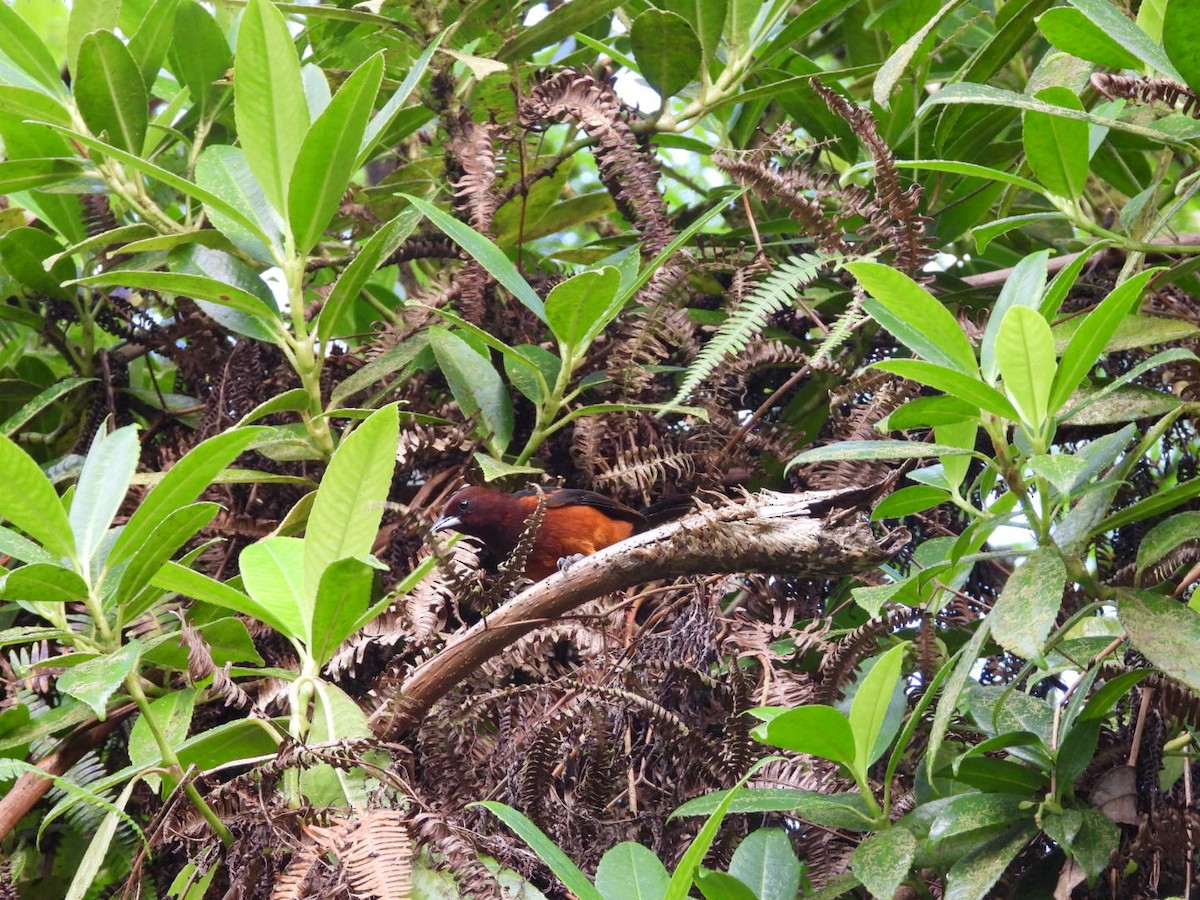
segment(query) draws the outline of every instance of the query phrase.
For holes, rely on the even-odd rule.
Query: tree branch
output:
[[[890,557],[910,539],[902,527],[877,540],[866,523],[845,515],[845,504],[859,501],[860,489],[796,494],[761,492],[740,503],[701,511],[625,540],[538,582],[453,639],[437,655],[417,668],[392,700],[381,705],[371,717],[372,730],[380,737],[391,741],[420,722],[431,708],[484,662],[545,622],[599,597],[645,582],[690,575],[750,572],[798,577],[838,577],[869,569]]]

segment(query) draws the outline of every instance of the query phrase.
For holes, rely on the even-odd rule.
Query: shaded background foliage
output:
[[[673,868],[701,826],[670,813],[686,801],[735,783],[768,749],[751,737],[753,707],[848,706],[880,651],[911,640],[905,687],[914,726],[893,770],[872,767],[868,790],[889,792],[894,829],[767,809],[727,818],[707,862],[723,871],[750,830],[783,822],[809,891],[909,889],[963,897],[1027,889],[1121,896],[1182,892],[1195,877],[1196,624],[1190,607],[1198,545],[1181,514],[1195,508],[1196,298],[1196,58],[1188,44],[1200,7],[1186,0],[1117,6],[1105,0],[869,4],[853,0],[676,2],[266,4],[77,0],[70,7],[28,1],[0,7],[1,271],[0,429],[62,492],[120,428],[137,424],[137,477],[102,528],[127,524],[163,474],[234,425],[261,427],[194,492],[217,507],[164,557],[254,595],[239,566],[246,548],[312,531],[313,491],[350,426],[397,402],[396,463],[374,552],[386,592],[424,563],[429,572],[323,659],[263,620],[221,619],[212,599],[146,575],[146,602],[105,641],[88,645],[113,604],[68,594],[54,634],[35,633],[47,609],[6,580],[2,748],[15,759],[59,759],[62,774],[127,808],[122,820],[95,799],[46,815],[56,795],[7,825],[3,890],[20,897],[62,896],[88,860],[92,894],[275,897],[401,895],[415,861],[426,890],[497,895],[488,855],[547,892],[562,891],[544,862],[471,801],[500,800],[520,809],[589,873],[614,843],[638,840]],[[926,287],[979,346],[1000,303],[1057,293],[1056,337],[1149,264],[1162,267],[1131,320],[1088,363],[1095,389],[1138,371],[1133,383],[1052,432],[1054,452],[1073,457],[1111,434],[1154,436],[1119,474],[1112,458],[1060,510],[1103,497],[1076,554],[1103,589],[1152,588],[1181,600],[1174,668],[1103,611],[1118,601],[1073,571],[1050,603],[1051,624],[1028,661],[979,625],[1001,598],[1030,532],[983,547],[1000,490],[978,457],[963,465],[952,500],[913,459],[831,454],[815,465],[785,467],[804,448],[891,436],[945,444],[944,423],[888,418],[942,391],[867,365],[909,356],[913,344],[841,264],[870,257]],[[743,489],[871,489],[855,500],[912,531],[912,545],[880,571],[836,579],[716,575],[632,588],[539,629],[471,674],[416,729],[390,734],[385,713],[415,669],[508,596],[517,578],[482,568],[477,546],[431,543],[426,525],[461,483],[486,479],[513,488],[531,479],[602,491],[634,506],[695,492],[717,504]],[[229,732],[238,740],[197,750],[194,788],[230,831],[228,846],[187,797],[132,777],[137,751],[136,687],[188,711],[169,743]],[[1114,686],[1073,760],[1032,761],[1013,734],[1038,731],[1081,673],[1081,698]],[[100,699],[58,683],[86,650],[102,660],[141,640],[189,648],[187,660],[144,657]],[[375,773],[367,811],[316,814],[288,778],[330,766]],[[847,768],[805,749],[759,770],[752,785],[844,796],[856,788]],[[333,687],[313,709],[337,710],[316,749],[299,748],[293,676],[302,671]],[[963,833],[917,853],[884,846],[889,875],[874,875],[863,833],[929,835],[932,821]],[[917,706],[964,646],[983,692]],[[1006,730],[980,712],[1002,685],[1041,707]],[[46,541],[4,506],[6,568],[39,562],[22,535]],[[936,810],[1002,794],[997,817],[975,830]],[[589,334],[550,314],[558,290],[600,328]],[[1143,547],[1156,524],[1174,521],[1181,536],[1148,563]],[[260,743],[246,722],[275,720],[275,738]],[[958,449],[998,450],[972,427]],[[112,822],[111,845],[87,847],[100,822]],[[1011,797],[1041,803],[1037,824]]]

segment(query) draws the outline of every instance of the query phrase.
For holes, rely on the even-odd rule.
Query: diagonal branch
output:
[[[845,516],[845,506],[858,503],[860,490],[783,494],[763,491],[742,502],[716,509],[710,508],[630,538],[572,565],[569,571],[557,573],[533,585],[450,641],[442,651],[416,669],[391,701],[380,706],[370,719],[377,736],[391,741],[420,722],[432,707],[482,664],[543,623],[599,597],[648,581],[691,575],[753,572],[796,577],[839,577],[873,568],[909,541],[909,533],[901,527],[878,540],[860,516]],[[820,517],[829,510],[841,510],[825,517]]]

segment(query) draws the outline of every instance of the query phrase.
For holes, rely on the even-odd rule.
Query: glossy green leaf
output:
[[[1167,52],[1120,9],[1109,0],[1071,0],[1071,5],[1083,12],[1090,21],[1121,46],[1152,68],[1178,81],[1185,80],[1172,64]],[[1164,20],[1164,44],[1167,39]],[[1186,9],[1186,3],[1180,7]]]
[[[307,253],[314,247],[335,214],[357,167],[356,160],[383,73],[383,57],[381,53],[372,56],[355,70],[309,129],[299,149],[291,175],[287,198],[289,220],[297,253]]]
[[[545,313],[552,332],[564,348],[582,351],[610,319],[610,311],[615,304],[620,286],[620,273],[615,267],[607,266],[597,270],[586,270],[554,286],[545,302]]]
[[[832,461],[878,459],[919,459],[943,456],[970,455],[973,451],[957,447],[913,441],[844,441],[808,450],[793,459],[788,466]]]
[[[874,300],[864,308],[903,344],[924,360],[956,370],[968,376],[974,376],[978,371],[974,350],[958,322],[945,306],[920,285],[904,274],[888,266],[871,262],[856,262],[845,266]]]
[[[108,702],[120,687],[128,675],[135,670],[142,647],[137,640],[130,640],[115,651],[95,657],[71,668],[58,677],[57,686],[59,690],[76,698],[92,709],[98,719],[102,721],[106,718]]]
[[[913,485],[894,492],[879,503],[872,512],[871,517],[874,522],[890,518],[901,518],[931,508],[949,500],[950,496],[947,491],[927,485]]]
[[[182,0],[154,0],[146,12],[128,44],[128,49],[138,65],[143,81],[148,87],[152,87],[171,45],[175,30],[177,8]]]
[[[828,706],[815,704],[792,709],[753,729],[755,738],[771,745],[798,752],[811,754],[851,767],[855,766],[856,754],[856,736],[847,718],[838,711]]]
[[[420,220],[420,214],[413,208],[407,208],[380,228],[365,242],[337,280],[320,314],[318,328],[323,338],[343,337],[340,321],[352,303],[357,299],[370,277],[383,261],[393,253],[402,241],[412,234]]]
[[[227,145],[213,145],[204,149],[196,163],[195,176],[197,185],[241,212],[241,220],[233,219],[221,209],[205,202],[205,211],[212,224],[240,249],[261,262],[270,263],[281,257],[283,244],[282,223],[279,215],[270,204],[251,171],[241,148]],[[254,228],[246,228],[245,221],[253,222]]]
[[[19,191],[40,187],[61,182],[77,176],[81,171],[78,162],[68,159],[25,159],[0,162],[0,193],[9,194]]]
[[[447,381],[464,416],[468,418],[479,415],[481,419],[479,430],[495,456],[501,455],[511,442],[514,424],[512,404],[506,386],[489,359],[481,355],[460,337],[443,328],[429,328],[430,343],[440,368]]]
[[[902,662],[908,643],[898,644],[879,657],[859,685],[850,708],[849,721],[855,744],[855,765],[860,773],[865,774],[869,766],[877,760],[887,748],[899,727],[899,722],[894,723],[896,729],[888,729],[888,713],[900,680]]]
[[[653,851],[642,845],[631,841],[624,841],[610,848],[602,857],[596,871],[595,887],[605,900],[652,900],[663,897],[670,879],[666,868]]]
[[[405,104],[427,70],[433,56],[451,26],[433,39],[415,61],[399,87],[372,118],[365,129],[362,143],[356,161],[356,169],[366,163],[379,140],[387,135],[387,131],[396,120]],[[519,33],[525,34],[527,30]]]
[[[78,80],[78,72],[77,59],[81,51],[81,45],[91,33],[104,29],[110,31],[116,27],[120,5],[112,0],[72,0],[67,27],[67,59],[68,69],[74,81]]]
[[[473,805],[481,806],[496,816],[524,841],[550,868],[558,878],[579,900],[606,900],[598,890],[559,847],[532,822],[522,814],[508,805],[493,801],[483,801]]]
[[[162,519],[144,542],[133,545],[127,542],[123,549],[133,551],[123,572],[114,599],[117,606],[125,606],[147,586],[154,575],[180,548],[214,518],[221,508],[217,503],[195,503],[173,510]],[[118,538],[118,544],[124,536],[124,530]],[[107,563],[112,564],[111,552]]]
[[[1119,69],[1136,69],[1140,67],[1140,59],[1084,15],[1080,10],[1068,7],[1056,7],[1045,12],[1038,18],[1038,27],[1050,42],[1059,49],[1076,57],[1107,67]]]
[[[744,788],[731,800],[728,810],[734,813],[793,812],[797,817],[816,824],[859,831],[871,830],[871,817],[859,792],[824,794],[820,792],[794,789],[768,788]],[[672,818],[681,816],[710,815],[727,796],[728,791],[720,791],[690,800],[681,806],[672,814]]]
[[[70,522],[55,490],[36,462],[6,436],[0,436],[0,471],[4,472],[5,490],[0,491],[0,516],[27,534],[55,556],[65,558],[74,558],[74,541]]]
[[[697,75],[702,59],[702,47],[693,28],[684,18],[672,12],[651,8],[634,18],[630,31],[630,39],[633,53],[643,77],[660,95],[664,102],[690,83]]]
[[[1016,420],[1018,416],[1016,409],[1008,399],[996,389],[975,378],[952,369],[922,360],[910,359],[898,359],[875,363],[873,367],[922,383],[956,397],[972,405],[1011,420]]]
[[[759,828],[747,835],[739,845],[730,862],[729,873],[751,889],[753,896],[761,900],[794,900],[799,891],[802,868],[786,831],[781,828]]]
[[[86,574],[94,553],[104,538],[114,518],[124,501],[139,459],[140,449],[136,426],[130,425],[108,433],[103,428],[98,431],[85,460],[77,482],[69,514],[69,521],[73,532],[77,558],[82,571]]]
[[[122,40],[109,31],[103,30],[87,35],[80,45],[76,75],[73,85],[73,91],[81,116],[94,134],[107,136],[109,142],[132,153],[140,154],[145,138],[148,120],[148,100],[140,69]]]
[[[168,562],[152,577],[152,583],[158,587],[255,618],[267,624],[285,636],[296,634],[300,628],[299,612],[294,610],[283,620],[270,609],[236,588],[175,562]]]
[[[1086,184],[1088,169],[1088,126],[1086,122],[1027,110],[1024,114],[1023,141],[1027,161],[1040,182],[1056,195],[1070,199],[1079,198]],[[1036,94],[1037,99],[1052,105],[1079,110],[1083,108],[1076,94],[1068,88],[1056,86],[1043,89]]]
[[[1078,387],[1098,360],[1101,353],[1123,319],[1134,309],[1149,281],[1159,270],[1149,270],[1138,274],[1114,288],[1090,314],[1074,335],[1063,354],[1049,400],[1049,409],[1059,410]]]
[[[170,48],[171,69],[190,92],[194,106],[204,115],[214,104],[218,96],[214,82],[222,80],[233,62],[233,54],[224,33],[210,14],[195,2],[188,0],[177,7],[175,18],[175,35],[186,35],[186,41],[177,39],[172,42]]]
[[[978,420],[980,413],[978,407],[951,396],[938,396],[936,397],[920,397],[909,401],[892,412],[879,426],[879,430],[907,430],[959,423],[970,420]]]
[[[330,659],[343,641],[353,633],[370,602],[375,570],[368,564],[358,559],[341,559],[330,565],[321,576],[314,604],[310,648],[313,657],[321,666]]]
[[[303,580],[305,594],[311,604],[316,595],[326,569],[336,561],[347,558],[366,560],[377,534],[392,481],[399,430],[399,416],[396,404],[389,404],[372,414],[342,441],[327,467],[310,513],[304,541]]]
[[[709,870],[701,866],[694,876],[694,883],[706,900],[755,900],[755,893],[740,880],[734,876],[725,872]]]
[[[11,85],[0,84],[0,110],[11,114],[23,120],[29,120],[66,127],[71,124],[70,113],[64,104],[54,97],[40,90]]]
[[[65,91],[58,64],[37,33],[9,3],[0,4],[0,46],[5,54],[19,69],[32,78],[51,93],[61,97]]]
[[[1046,285],[1048,249],[1024,257],[1019,261],[1005,282],[989,314],[980,348],[980,366],[983,379],[994,385],[999,372],[996,343],[1002,323],[1009,309],[1015,306],[1024,306],[1037,309]]]
[[[704,60],[710,62],[715,59],[727,16],[728,0],[666,0],[665,9],[684,18],[692,28],[699,41]]]
[[[0,434],[10,437],[65,395],[86,384],[92,383],[95,379],[90,378],[70,377],[58,381],[36,395],[0,424]]]
[[[881,65],[874,80],[873,95],[875,102],[886,109],[889,105],[888,101],[897,84],[911,65],[921,47],[946,16],[963,4],[964,0],[947,0],[924,24],[902,42]]]
[[[574,6],[570,3],[564,3],[551,10],[545,17],[531,26],[520,30],[514,37],[506,42],[494,56],[498,61],[509,63],[527,59],[533,52],[567,37],[585,28],[620,5],[623,0],[593,0]]]
[[[172,748],[186,740],[191,726],[197,691],[192,687],[186,687],[157,698],[150,703],[148,713],[153,719],[157,730]],[[128,746],[128,753],[131,764],[138,767],[148,767],[156,765],[161,760],[161,752],[153,731],[145,713],[138,715],[130,731]],[[147,775],[152,788],[157,787],[159,775]]]
[[[851,870],[875,897],[892,897],[908,874],[916,855],[917,841],[911,832],[901,827],[893,826],[870,836],[857,847],[851,856]]]
[[[1008,310],[996,336],[996,360],[1005,391],[1027,425],[1036,433],[1045,421],[1057,367],[1053,337],[1049,325],[1036,310],[1028,306],[1014,306]]]
[[[72,300],[75,291],[63,285],[76,276],[75,263],[69,259],[60,259],[51,265],[48,272],[44,264],[62,251],[62,245],[46,232],[30,227],[18,227],[7,232],[0,239],[0,258],[8,274],[35,291],[64,300]]]
[[[1162,38],[1163,48],[1186,84],[1194,91],[1200,91],[1200,4],[1195,0],[1167,0],[1164,16]]]
[[[250,0],[242,16],[238,37],[234,110],[238,133],[247,162],[269,202],[283,215],[287,212],[288,187],[296,159],[310,123],[301,81],[299,62],[293,40],[283,15],[267,0]]]
[[[438,208],[418,198],[402,194],[419,211],[479,263],[502,285],[543,322],[547,321],[543,301],[499,248],[487,238]]]
[[[0,584],[0,597],[9,600],[30,603],[66,603],[83,601],[88,595],[88,586],[75,571],[54,564],[34,563],[12,570]]]

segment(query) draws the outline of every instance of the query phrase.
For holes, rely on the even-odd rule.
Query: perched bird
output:
[[[585,490],[548,488],[541,491],[545,499],[543,519],[526,562],[525,576],[534,580],[543,579],[573,559],[590,554],[623,540],[646,526],[647,520],[643,514],[601,494]],[[440,518],[433,525],[433,531],[452,530],[481,539],[496,560],[503,560],[512,553],[539,501],[537,491],[528,489],[508,494],[472,485],[459,491],[447,501]]]

